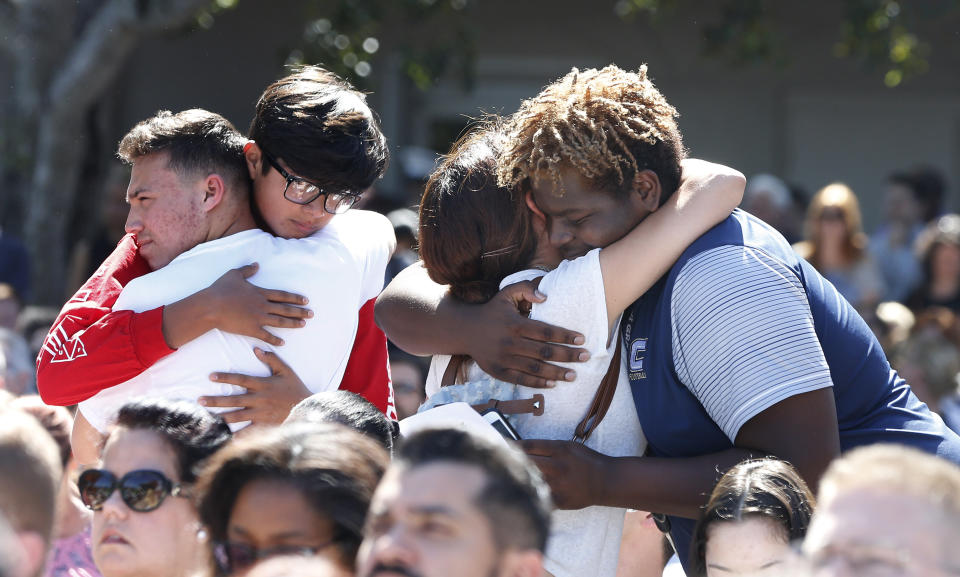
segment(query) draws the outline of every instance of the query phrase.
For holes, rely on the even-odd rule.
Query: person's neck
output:
[[[546,272],[550,272],[553,268],[545,264],[541,263],[536,263],[532,262],[527,265],[527,269],[534,269]]]
[[[828,269],[837,269],[847,267],[847,259],[841,246],[837,245],[833,246],[829,244],[822,244],[819,249],[819,262],[822,267]]]
[[[232,214],[222,219],[211,228],[211,233],[207,241],[226,237],[241,232],[257,228],[256,223],[249,209],[244,210],[237,210]]]
[[[960,281],[956,278],[949,277],[945,278],[934,279],[930,286],[929,294],[937,300],[947,300],[955,297],[960,290]]]

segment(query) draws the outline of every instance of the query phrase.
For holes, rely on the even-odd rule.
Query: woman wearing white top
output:
[[[473,303],[489,300],[502,286],[543,276],[538,289],[549,297],[543,304],[533,304],[529,317],[583,333],[590,360],[576,365],[577,379],[548,389],[519,389],[519,398],[544,394],[543,416],[513,415],[508,418],[523,438],[569,440],[588,410],[617,347],[616,333],[623,310],[653,285],[694,239],[728,216],[741,200],[745,181],[740,173],[722,166],[694,160],[684,161],[680,189],[627,236],[602,250],[597,248],[577,259],[564,261],[550,244],[544,219],[527,195],[497,186],[494,163],[504,135],[497,124],[489,124],[461,139],[430,179],[420,205],[420,256],[431,279],[447,286],[456,298]],[[554,512],[546,566],[553,576],[615,575],[624,509],[592,507],[579,510]],[[622,372],[608,411],[585,445],[610,456],[641,456],[645,447],[627,379]],[[427,396],[437,393],[451,356],[435,356],[427,381]],[[457,358],[457,382],[491,379],[475,364]],[[640,250],[648,255],[645,267],[635,267]]]

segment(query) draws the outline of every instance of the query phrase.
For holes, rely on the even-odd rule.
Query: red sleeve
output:
[[[387,339],[384,333],[376,324],[374,318],[374,305],[377,298],[372,298],[365,303],[359,312],[357,333],[348,363],[339,389],[357,393],[364,397],[379,408],[389,419],[398,420],[394,403],[393,390],[389,370]]]
[[[124,286],[131,280],[151,271],[149,266],[139,253],[132,235],[127,235],[96,272],[64,306],[45,339],[37,360],[37,388],[45,403],[64,406],[78,403],[109,387],[129,380],[172,351],[167,345],[162,334],[162,307],[141,313],[126,311],[113,312],[112,307]]]

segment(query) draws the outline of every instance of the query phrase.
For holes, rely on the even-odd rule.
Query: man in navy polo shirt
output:
[[[666,276],[629,308],[622,326],[625,360],[641,424],[649,442],[647,459],[612,459],[570,443],[528,442],[526,447],[546,473],[558,502],[569,508],[597,504],[632,507],[667,513],[674,543],[684,562],[694,521],[720,470],[751,454],[771,454],[793,462],[813,487],[831,460],[848,448],[879,442],[902,443],[960,463],[960,439],[920,402],[891,367],[874,335],[849,303],[770,226],[739,209],[687,249]],[[675,114],[644,73],[629,73],[612,66],[599,71],[572,72],[523,104],[513,120],[512,140],[499,168],[503,182],[530,189],[538,207],[547,217],[552,242],[570,259],[617,240],[655,209],[676,189],[675,171],[684,151]],[[643,254],[637,254],[637,266],[643,266]]]

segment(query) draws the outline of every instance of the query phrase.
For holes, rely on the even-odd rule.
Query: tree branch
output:
[[[146,10],[141,10],[142,0],[112,0],[105,4],[85,28],[80,39],[54,78],[49,91],[50,105],[54,111],[69,109],[84,109],[90,106],[115,77],[142,34],[178,27],[190,21],[201,7],[209,4],[211,0],[157,0],[147,3]]]

